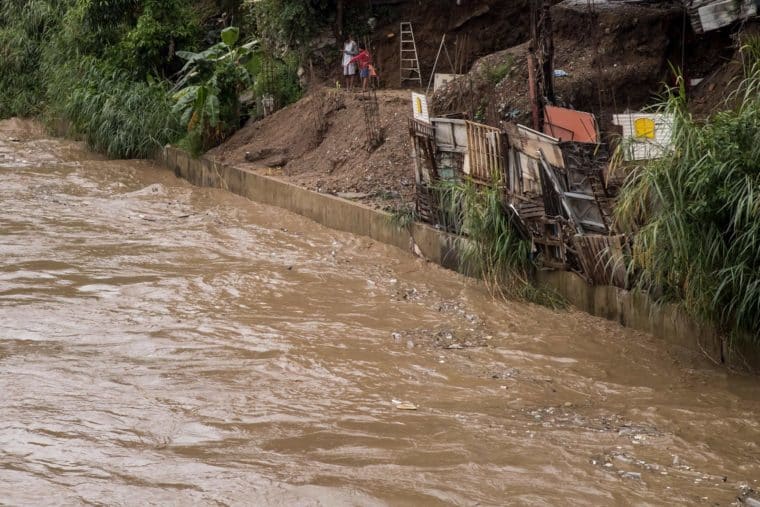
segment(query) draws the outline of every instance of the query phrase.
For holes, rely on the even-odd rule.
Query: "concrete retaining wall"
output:
[[[257,202],[287,209],[330,228],[368,237],[410,252],[416,250],[429,260],[453,270],[458,269],[458,259],[455,249],[455,238],[451,235],[423,224],[414,224],[409,231],[397,227],[391,223],[389,214],[363,205],[336,197],[311,191],[280,180],[244,169],[217,163],[209,158],[194,159],[184,152],[168,146],[159,156],[160,160],[177,175],[196,185],[223,189]],[[760,353],[728,348],[712,327],[696,322],[675,305],[657,305],[645,294],[607,286],[591,286],[573,272],[543,271],[538,274],[538,282],[554,289],[579,309],[593,315],[616,321],[628,327],[649,333],[668,342],[701,352],[716,361],[723,361],[735,368],[760,370]]]
[[[399,228],[392,224],[388,213],[330,195],[317,193],[278,179],[256,173],[252,171],[217,163],[209,158],[194,159],[184,152],[168,146],[161,155],[162,162],[177,175],[196,185],[223,189],[260,203],[283,208],[313,220],[329,228],[369,237],[383,243],[395,246],[412,253],[415,245],[426,259],[451,269],[457,269],[458,263],[454,247],[455,237],[423,224],[413,224],[410,231]]]

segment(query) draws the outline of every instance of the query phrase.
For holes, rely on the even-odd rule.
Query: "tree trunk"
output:
[[[542,47],[544,91],[545,96],[549,104],[555,104],[556,100],[554,88],[554,50],[553,29],[550,10],[552,2],[544,1],[543,10],[543,22]]]
[[[344,26],[343,28],[344,20],[344,0],[336,0],[336,8],[335,31],[335,35],[339,42],[343,42],[344,36]]]

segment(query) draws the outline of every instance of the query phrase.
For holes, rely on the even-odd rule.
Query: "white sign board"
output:
[[[671,150],[672,140],[672,119],[669,115],[657,114],[634,113],[636,114],[621,114],[613,115],[613,124],[621,126],[623,130],[622,140],[624,149],[624,157],[626,161],[653,159],[662,157],[665,152]]]
[[[413,116],[415,120],[418,120],[430,124],[430,119],[427,100],[427,97],[424,95],[412,92],[412,98]]]

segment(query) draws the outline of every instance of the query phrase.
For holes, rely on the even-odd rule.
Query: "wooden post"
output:
[[[532,128],[535,130],[540,131],[539,103],[536,86],[535,65],[535,60],[532,52],[528,54],[528,68],[529,90],[529,99],[531,104],[532,120]]]
[[[533,128],[538,131],[542,130],[544,118],[543,111],[545,105],[557,103],[554,88],[554,51],[553,30],[551,16],[551,2],[547,0],[531,0],[531,42],[529,50],[529,76],[531,88],[531,102],[533,110]]]
[[[345,42],[344,37],[347,34],[344,34],[344,0],[337,0],[336,3],[335,32],[336,37],[341,45]]]
[[[542,45],[543,89],[545,99],[552,105],[556,104],[556,100],[554,88],[554,52],[553,29],[551,17],[551,2],[544,0],[543,1]]]
[[[435,60],[426,91],[426,96],[427,94],[429,97],[431,85],[434,83],[434,78],[437,67],[438,61],[445,44],[446,34],[443,34]]]

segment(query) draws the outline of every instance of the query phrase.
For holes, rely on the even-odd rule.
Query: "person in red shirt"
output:
[[[362,82],[362,91],[366,91],[369,82],[371,62],[371,56],[364,43],[359,43],[359,47],[360,51],[359,54],[352,58],[348,64],[355,63],[359,64],[359,71]]]

